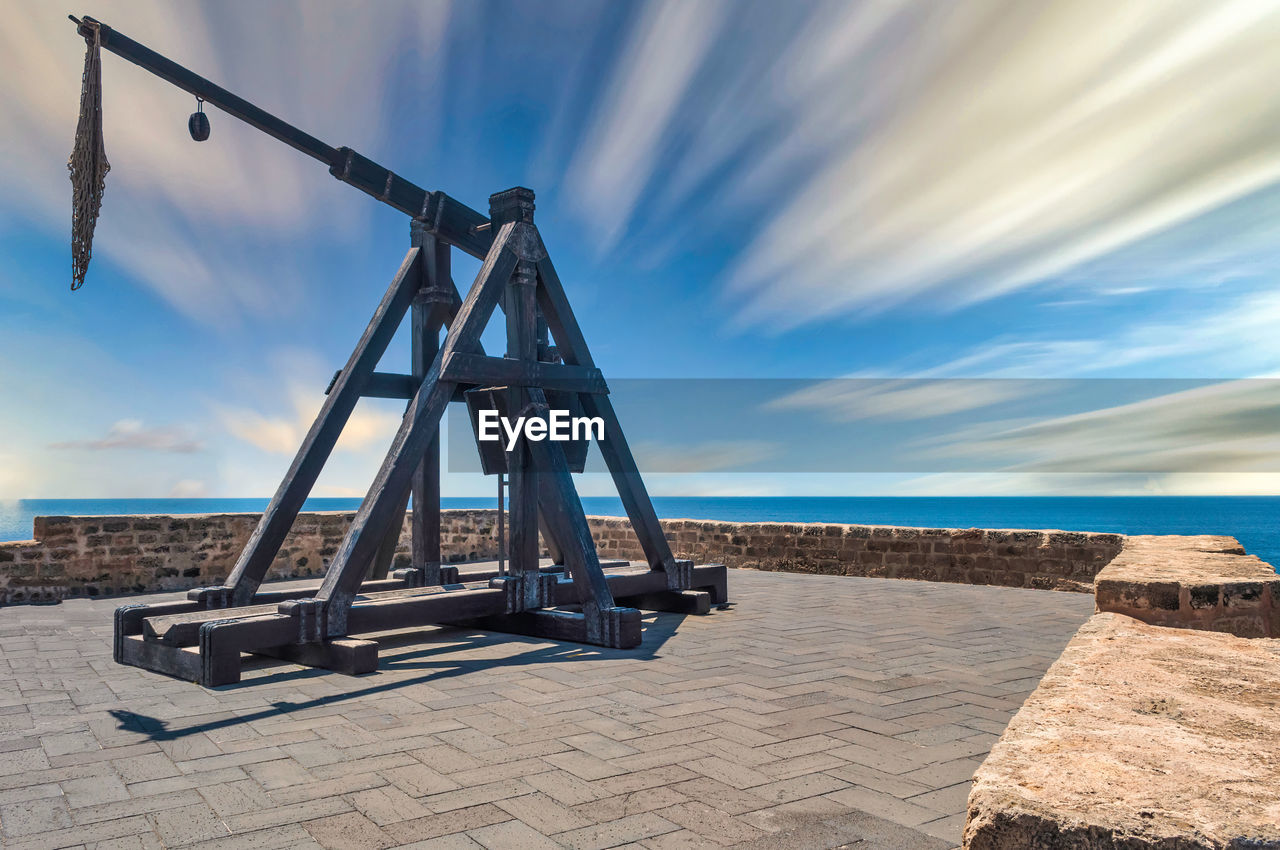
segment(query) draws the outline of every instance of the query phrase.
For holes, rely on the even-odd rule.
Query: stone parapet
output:
[[[1120,614],[1100,613],[1082,627],[1033,692],[977,772],[969,800],[964,842],[965,850],[1024,850],[1030,848],[1157,850],[1259,850],[1280,846],[1280,640],[1247,640],[1226,634],[1151,626]]]
[[[1091,592],[1093,577],[1122,549],[1122,535],[1056,531],[915,528],[811,523],[741,523],[678,519],[662,521],[676,557],[762,570],[898,578]],[[0,604],[188,588],[219,583],[228,575],[258,520],[256,513],[168,516],[38,517],[33,540],[0,544]],[[268,576],[281,579],[322,575],[351,524],[352,511],[300,514]],[[496,510],[445,510],[441,522],[442,555],[449,563],[493,558],[498,554]],[[644,555],[627,520],[592,516],[588,519],[601,557],[641,561]],[[407,563],[410,536],[407,517],[397,554],[398,565]]]
[[[1060,531],[922,528],[815,523],[736,523],[689,519],[671,519],[661,521],[676,557],[760,570],[895,578],[1091,592],[1093,577],[1122,550],[1124,536],[1116,534]],[[591,524],[602,557],[641,559],[643,554],[629,524],[623,519],[592,517]]]
[[[57,516],[36,517],[33,540],[0,544],[0,603],[55,601],[65,597],[104,596],[205,586],[219,583],[227,577],[260,518],[256,513],[189,515]],[[268,573],[271,580],[322,576],[353,520],[354,512],[300,513]],[[496,556],[496,511],[446,511],[442,527],[442,547],[447,560],[458,562]],[[407,514],[396,556],[396,566],[408,565],[411,533]]]
[[[1120,554],[1098,574],[1094,584],[1098,611],[1124,614],[1150,624],[1225,632],[1243,637],[1280,637],[1280,578],[1271,565],[1247,553],[1234,538],[1222,536],[1130,536]]]

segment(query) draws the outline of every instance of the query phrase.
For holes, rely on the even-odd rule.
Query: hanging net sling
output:
[[[81,25],[91,31],[92,35],[86,35],[86,47],[79,115],[73,150],[68,162],[73,191],[72,239],[73,280],[70,289],[78,290],[83,284],[91,257],[92,241],[105,187],[105,178],[110,166],[105,153],[102,124],[100,45],[100,30],[96,22],[86,21]]]

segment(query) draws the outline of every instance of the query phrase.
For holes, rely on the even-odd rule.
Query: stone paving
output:
[[[211,691],[110,661],[111,614],[120,599],[0,608],[0,842],[6,848],[298,847],[441,848],[775,847],[948,848],[959,842],[971,776],[1011,717],[1094,605],[1086,594],[879,579],[730,571],[731,608],[702,617],[646,615],[643,649],[625,652],[464,630],[438,629],[385,639],[380,672],[356,679],[268,661],[248,663],[242,684]]]

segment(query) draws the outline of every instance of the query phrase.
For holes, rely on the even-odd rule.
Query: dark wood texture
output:
[[[317,596],[326,609],[328,636],[346,635],[346,615],[369,558],[392,516],[399,493],[410,484],[410,478],[429,442],[438,431],[441,418],[455,386],[440,380],[441,359],[451,351],[473,349],[496,305],[499,295],[515,268],[518,257],[508,246],[515,223],[502,228],[450,328],[444,344],[411,403],[374,481],[328,570]]]
[[[675,591],[664,590],[656,592],[620,598],[618,603],[639,609],[684,614],[700,615],[710,613],[712,596],[710,592],[693,590]]]
[[[254,650],[254,654],[265,655],[305,666],[319,667],[348,675],[359,675],[375,672],[378,667],[378,644],[373,641],[344,638],[338,638],[315,644],[291,644]]]
[[[540,468],[539,477],[543,484],[542,503],[546,526],[558,542],[565,566],[579,595],[578,602],[582,607],[585,630],[581,639],[591,643],[610,645],[610,618],[616,618],[615,604],[600,564],[596,548],[561,445],[550,441],[531,442],[531,449]],[[540,410],[546,410],[546,399],[541,389],[532,386],[525,391],[532,406]]]
[[[365,584],[369,581],[386,580],[390,572],[403,528],[403,522],[396,522],[393,518],[389,523],[376,551],[365,579]],[[409,504],[410,496],[410,488],[406,488],[394,516],[404,517]],[[437,506],[434,516],[438,518],[439,514]]]
[[[599,369],[493,357],[466,352],[455,352],[444,364],[443,376],[452,382],[480,386],[493,386],[540,387],[544,389],[564,390],[577,393],[608,393],[608,388]]]
[[[598,628],[593,628],[590,616],[580,612],[553,610],[541,610],[472,619],[453,624],[459,626],[539,637],[553,640],[577,642],[619,649],[632,649],[642,643],[642,624],[639,610],[632,608],[614,608],[611,613],[611,627],[602,634]]]
[[[521,583],[517,593],[517,611],[539,607],[541,586],[535,581],[539,568],[538,472],[534,465],[530,442],[521,436],[508,456],[510,504],[509,555],[512,573]],[[523,367],[533,367],[537,352],[537,336],[536,267],[526,259],[521,259],[510,279],[506,292],[506,313],[507,359],[517,362]],[[526,408],[529,397],[524,387],[507,387],[508,415],[518,417],[535,412]],[[491,200],[491,216],[496,218],[505,213]],[[531,225],[518,225],[526,234]]]
[[[413,376],[400,374],[380,372],[373,372],[369,377],[361,393],[362,397],[396,399],[411,399],[420,381],[415,381]],[[326,394],[331,392],[342,372],[338,371],[334,375]]]
[[[452,297],[456,291],[451,281],[451,259],[449,246],[429,233],[418,235],[423,256],[423,274],[422,287],[411,311],[411,364],[414,380],[420,386],[438,353],[440,330],[456,312],[453,308]],[[411,551],[411,567],[422,570],[423,582],[427,584],[441,583],[440,516],[440,438],[438,429],[429,442],[420,464],[413,473],[411,485],[413,507]]]

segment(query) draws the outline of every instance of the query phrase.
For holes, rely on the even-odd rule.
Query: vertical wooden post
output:
[[[510,529],[508,553],[511,573],[520,584],[521,607],[534,608],[540,606],[539,560],[538,479],[529,445],[521,438],[509,458]],[[537,360],[537,330],[536,265],[523,257],[517,265],[506,290],[506,314],[507,358],[533,362]],[[515,188],[490,196],[490,215],[494,228],[509,222],[533,223],[534,195],[529,189]],[[510,417],[519,417],[528,400],[523,387],[509,387],[507,405]]]
[[[539,570],[538,519],[538,484],[531,451],[525,440],[520,439],[510,457],[510,557],[513,574],[521,576]],[[508,357],[532,361],[536,355],[536,341],[533,330],[535,276],[532,265],[522,262],[513,274],[508,303]],[[512,416],[521,416],[528,399],[522,387],[511,387],[508,408]]]
[[[500,576],[506,574],[505,563],[505,553],[506,541],[505,518],[506,513],[505,498],[505,492],[506,482],[504,473],[498,472],[497,479],[497,572]]]
[[[415,380],[420,382],[424,378],[439,350],[439,333],[452,306],[454,291],[451,279],[451,258],[449,245],[424,229],[423,224],[415,219],[411,228],[412,243],[420,247],[423,259],[422,286],[412,305],[411,318],[411,372]],[[413,514],[412,521],[411,567],[421,570],[424,585],[441,584],[440,517],[440,440],[438,431],[433,437],[411,481]]]

